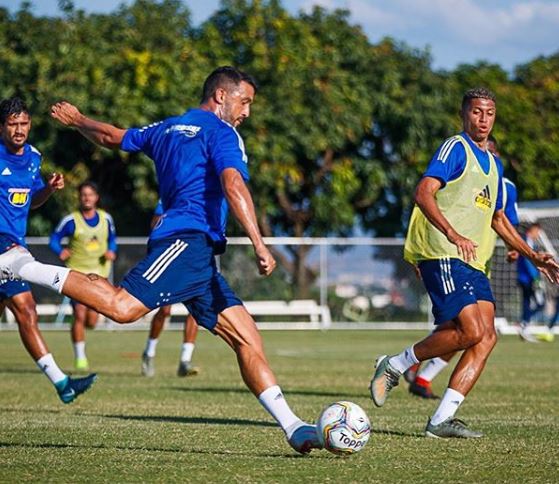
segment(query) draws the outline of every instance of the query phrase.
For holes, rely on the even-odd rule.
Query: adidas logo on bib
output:
[[[6,176],[7,175],[11,175],[12,173],[8,167],[5,167],[1,174],[2,175]]]

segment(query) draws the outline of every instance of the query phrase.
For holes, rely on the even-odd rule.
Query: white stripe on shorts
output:
[[[450,259],[448,258],[447,257],[446,261],[448,269],[448,274],[451,291],[452,292],[456,290],[451,271]]]
[[[171,263],[174,260],[185,250],[188,245],[186,242],[177,239],[174,243],[165,250],[152,264],[144,273],[142,276],[152,283],[159,278],[164,271]]]
[[[441,280],[443,284],[443,289],[445,294],[449,294],[450,290],[450,288],[446,279],[445,275],[444,260],[440,258],[439,262],[440,266],[440,274]]]
[[[184,243],[184,245],[183,245],[176,250],[174,254],[170,257],[168,259],[158,271],[150,277],[148,277],[148,281],[152,283],[152,284],[159,279],[159,278],[171,263],[172,262],[188,247],[188,243]]]

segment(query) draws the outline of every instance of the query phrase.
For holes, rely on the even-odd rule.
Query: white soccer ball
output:
[[[361,407],[354,403],[347,401],[340,401],[332,404],[325,408],[318,419],[317,426],[317,433],[323,444],[325,449],[335,454],[342,455],[346,455],[356,453],[363,449],[370,437],[371,427],[369,419]]]

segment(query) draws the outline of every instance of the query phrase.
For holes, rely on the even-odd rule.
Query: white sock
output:
[[[27,281],[47,287],[60,293],[71,269],[65,267],[45,264],[35,261],[24,264],[19,270],[19,274],[21,278]]]
[[[259,395],[258,400],[263,406],[272,416],[278,423],[286,434],[287,438],[289,439],[295,430],[304,424],[292,411],[286,401],[282,393],[281,389],[277,384],[265,390]]]
[[[428,361],[420,370],[417,375],[419,377],[427,381],[431,382],[449,363],[439,357],[437,357]]]
[[[392,367],[401,373],[403,373],[409,368],[415,364],[419,363],[416,357],[412,346],[411,346],[405,350],[401,353],[390,358],[389,362]]]
[[[430,420],[433,425],[438,425],[446,420],[450,417],[454,416],[465,397],[458,392],[450,388],[447,388],[444,393],[441,400],[439,406],[433,416]]]
[[[156,349],[158,341],[158,339],[154,339],[148,338],[145,350],[145,354],[149,357],[155,357],[156,353]]]
[[[35,362],[40,369],[54,385],[66,379],[66,373],[62,372],[54,360],[52,354],[48,353]]]
[[[81,342],[76,342],[73,344],[74,348],[74,351],[75,359],[84,359],[86,358],[85,347],[85,341],[79,341]]]
[[[192,358],[193,350],[194,352],[195,344],[193,343],[183,343],[181,347],[180,361],[183,362],[190,362]]]

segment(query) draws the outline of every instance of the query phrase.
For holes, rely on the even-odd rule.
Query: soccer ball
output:
[[[335,454],[342,455],[348,455],[358,452],[363,449],[370,436],[371,427],[369,419],[361,407],[354,403],[346,401],[340,401],[330,405],[324,409],[319,418],[317,424],[317,433],[323,444],[325,449]]]

